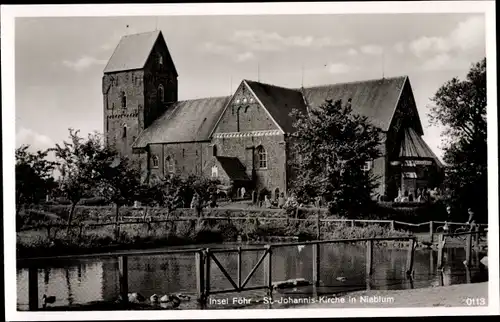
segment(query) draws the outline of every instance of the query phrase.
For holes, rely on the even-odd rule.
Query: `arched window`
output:
[[[217,166],[213,166],[211,170],[211,176],[215,178],[218,177],[218,168]]]
[[[164,90],[163,85],[159,85],[158,90],[158,97],[159,101],[163,103],[164,101]]]
[[[217,156],[217,146],[215,145],[213,145],[212,150],[212,154],[213,156]]]
[[[257,149],[258,159],[258,168],[264,169],[267,168],[267,153],[263,146],[259,146]]]
[[[122,138],[126,138],[127,136],[127,125],[125,124],[123,124],[123,129]]]
[[[174,173],[175,171],[175,165],[173,157],[169,156],[167,156],[165,160],[165,171],[169,173]]]
[[[158,168],[159,166],[159,160],[158,156],[154,155],[152,157],[152,167],[154,168]]]
[[[162,54],[158,54],[158,63],[159,67],[162,67],[163,65],[163,58]]]
[[[122,91],[121,94],[121,104],[122,108],[126,108],[127,102],[127,100],[126,95],[124,91]]]

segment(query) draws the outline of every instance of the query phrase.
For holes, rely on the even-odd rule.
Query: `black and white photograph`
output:
[[[40,5],[3,5],[1,18],[4,241],[6,320],[147,319],[254,317],[335,317],[499,314],[498,263],[498,184],[495,5],[493,1],[184,4]]]

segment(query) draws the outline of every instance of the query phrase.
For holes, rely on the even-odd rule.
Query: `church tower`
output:
[[[138,135],[156,119],[167,110],[170,105],[178,100],[178,74],[161,31],[149,32],[123,36],[113,53],[105,68],[102,83],[104,119],[104,135],[106,144],[115,148],[120,155],[135,158],[132,154],[132,146]]]

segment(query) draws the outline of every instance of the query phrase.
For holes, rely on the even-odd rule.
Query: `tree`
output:
[[[141,186],[140,171],[138,167],[126,157],[121,157],[110,150],[107,154],[103,154],[101,159],[99,159],[99,165],[96,169],[97,173],[96,179],[98,187],[97,191],[100,196],[115,204],[115,221],[117,225],[115,229],[115,238],[119,237],[119,211],[120,207],[130,204],[141,195]]]
[[[62,145],[57,144],[53,150],[58,160],[60,174],[58,191],[71,202],[71,207],[68,218],[67,225],[68,223],[67,233],[69,233],[76,204],[83,198],[91,194],[92,190],[96,188],[97,180],[99,169],[102,165],[102,160],[106,160],[111,155],[115,153],[103,145],[103,141],[100,135],[96,133],[92,133],[88,135],[87,139],[84,139],[79,136],[79,132],[69,128],[69,142],[64,141]]]
[[[310,203],[317,197],[323,198],[327,203],[330,213],[351,217],[359,217],[370,203],[373,190],[377,186],[376,179],[371,172],[362,170],[365,163],[379,157],[380,129],[370,124],[367,118],[353,113],[350,101],[342,107],[342,101],[335,101],[327,100],[323,105],[316,109],[311,109],[308,116],[295,111],[291,114],[298,119],[295,123],[296,132],[292,134],[291,152],[296,156],[291,158],[290,165],[295,177],[292,181],[292,190],[300,203]]]
[[[433,105],[430,110],[429,116],[432,124],[444,126],[443,136],[444,140],[445,184],[449,188],[448,201],[458,212],[465,216],[469,207],[473,207],[479,219],[487,220],[487,133],[486,110],[487,103],[486,88],[486,58],[478,62],[472,65],[464,81],[455,77],[448,81],[440,87],[432,99]]]
[[[33,153],[29,151],[29,145],[23,145],[15,151],[16,164],[15,168],[16,182],[16,213],[19,212],[21,204],[36,203],[45,198],[46,194],[56,187],[55,181],[52,175],[57,163],[46,159],[49,151],[47,150]]]

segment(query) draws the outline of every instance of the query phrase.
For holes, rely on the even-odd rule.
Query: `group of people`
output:
[[[399,188],[398,195],[394,200],[394,202],[426,202],[439,200],[442,194],[439,188],[435,187],[434,189],[426,188],[417,188],[415,192],[416,193],[406,190],[403,192]]]
[[[474,212],[472,208],[468,208],[467,213],[468,211],[468,219],[465,225],[469,225],[469,230],[473,232],[476,228],[476,223],[475,216]],[[450,231],[450,227],[448,223],[452,220],[453,215],[451,206],[447,206],[446,208],[447,216],[444,227],[442,228],[446,231]]]

